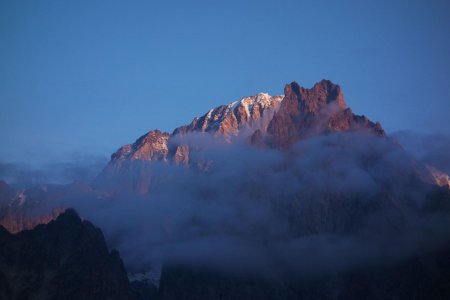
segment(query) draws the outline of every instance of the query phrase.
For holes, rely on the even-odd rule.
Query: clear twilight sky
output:
[[[68,159],[78,155],[97,155],[106,157],[122,145],[131,142],[151,129],[170,131],[204,113],[210,108],[261,92],[281,95],[285,84],[294,81],[307,88],[325,77],[342,86],[347,103],[355,113],[367,115],[371,120],[380,122],[388,132],[403,130],[450,133],[450,0],[362,1],[268,1],[90,1],[31,1],[3,0],[0,4],[0,161],[33,163]]]

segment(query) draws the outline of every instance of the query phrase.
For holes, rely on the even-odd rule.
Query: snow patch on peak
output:
[[[210,119],[214,110],[215,109],[210,109],[207,114],[206,117],[206,119]]]
[[[175,129],[174,134],[185,134],[189,132],[209,132],[217,135],[221,135],[227,138],[230,136],[237,136],[241,129],[260,129],[265,131],[275,112],[279,109],[281,101],[284,99],[284,95],[278,96],[272,96],[267,93],[259,93],[255,95],[242,98],[225,105],[221,105],[211,109],[201,116],[194,118],[190,125],[185,125]]]
[[[271,96],[269,93],[262,92],[252,96],[245,97],[240,100],[234,101],[229,104],[210,109],[203,117],[195,117],[194,121],[198,120],[202,118],[208,122],[211,120],[216,123],[221,121],[220,120],[231,114],[240,106],[244,108],[249,117],[254,105],[257,104],[263,109],[270,107],[277,109],[284,97],[284,95]],[[221,110],[224,106],[226,109]]]
[[[231,111],[233,110],[239,105],[240,101],[235,101],[229,104],[228,105],[228,110]]]
[[[271,106],[275,108],[277,108],[278,104],[281,102],[284,97],[285,96],[272,96],[267,93],[258,93],[257,95],[248,97],[245,97],[240,100],[239,103],[245,109],[247,116],[250,116],[250,112],[252,112],[255,104],[258,104],[261,108],[266,109],[266,108]]]
[[[232,102],[228,106],[230,109],[226,112],[230,114],[235,110],[239,109],[239,107],[243,108],[246,116],[247,120],[253,119],[255,111],[254,110],[256,106],[258,111],[257,113],[258,117],[262,111],[267,111],[270,119],[273,114],[273,112],[277,111],[284,97],[283,95],[277,96],[271,96],[270,94],[261,92],[253,96],[244,97],[241,100]]]

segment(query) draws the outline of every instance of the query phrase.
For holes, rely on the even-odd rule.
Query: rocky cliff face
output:
[[[117,251],[108,251],[102,232],[87,221],[82,221],[75,211],[68,210],[46,225],[41,225],[32,230],[11,234],[0,225],[0,299],[138,299],[136,295],[131,289],[123,264]]]
[[[168,153],[168,141],[170,136],[168,133],[157,130],[153,130],[138,138],[135,143],[126,145],[120,148],[119,150],[112,154],[111,159],[112,165],[115,167],[120,168],[124,160],[125,161],[141,160],[144,161],[166,161]]]
[[[209,133],[230,142],[237,137],[248,137],[247,141],[256,146],[279,148],[285,148],[302,139],[321,134],[328,133],[366,129],[376,135],[384,136],[384,131],[379,123],[373,123],[364,116],[354,115],[346,105],[343,94],[339,86],[327,80],[323,80],[309,89],[304,88],[294,82],[285,86],[285,96],[273,96],[263,93],[224,105],[212,109],[202,116],[196,118],[189,124],[177,128],[170,134],[154,130],[139,138],[135,143],[123,146],[110,157],[109,169],[121,169],[124,161],[140,160],[145,161],[160,161],[178,164],[188,165],[190,161],[190,155],[194,150],[176,138],[191,133]]]
[[[122,169],[126,166],[126,162],[135,160],[146,161],[159,161],[187,165],[189,161],[190,150],[188,145],[174,141],[175,136],[198,132],[202,133],[206,132],[225,139],[230,142],[232,138],[244,134],[250,133],[257,129],[263,132],[265,132],[269,123],[273,116],[280,106],[283,96],[271,96],[265,93],[261,93],[254,96],[246,97],[239,101],[235,101],[227,105],[223,105],[212,109],[202,116],[195,118],[189,125],[185,125],[177,128],[171,134],[155,130],[150,131],[136,140],[133,144],[126,145],[122,147],[111,156],[110,169]]]
[[[200,145],[188,141],[188,134],[197,134],[206,133],[228,143],[232,143],[237,139],[244,140],[249,144],[258,148],[272,148],[285,150],[302,140],[314,137],[343,132],[360,132],[385,139],[385,133],[380,124],[370,121],[366,116],[354,114],[346,104],[341,88],[337,85],[328,80],[322,80],[309,89],[302,87],[297,83],[293,82],[285,86],[285,96],[273,96],[263,93],[224,105],[212,109],[202,116],[194,119],[190,124],[176,128],[171,134],[155,130],[151,131],[137,139],[133,144],[125,145],[112,155],[109,163],[98,178],[98,183],[105,182],[111,183],[121,190],[129,188],[145,193],[149,192],[162,178],[157,178],[146,167],[146,162],[160,162],[170,164],[188,166],[203,170],[209,169],[210,161],[192,160],[201,149]],[[443,176],[433,177],[430,171],[422,166],[418,166],[419,172],[426,181],[435,184],[444,185],[448,183]],[[135,175],[123,178],[126,171]]]
[[[242,98],[242,100],[233,102],[227,105],[223,105],[213,109],[199,118],[194,118],[191,124],[179,127],[174,130],[173,135],[184,134],[191,132],[207,132],[230,139],[233,136],[237,136],[246,130],[254,130],[259,129],[265,132],[270,121],[275,113],[278,109],[284,96],[271,96],[265,93],[261,93],[254,96]]]
[[[269,124],[267,132],[267,141],[272,147],[281,148],[285,148],[300,140],[311,136],[335,132],[350,131],[365,129],[376,135],[384,136],[384,131],[379,123],[373,123],[364,116],[359,116],[352,113],[351,109],[347,107],[340,87],[327,80],[323,80],[314,85],[312,89],[306,89],[293,82],[285,86],[285,97],[278,112],[274,116]]]

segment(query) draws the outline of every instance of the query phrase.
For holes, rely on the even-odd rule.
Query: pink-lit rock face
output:
[[[137,160],[150,161],[154,160],[163,161],[167,159],[168,151],[168,141],[170,136],[169,133],[158,131],[160,130],[152,130],[147,133],[136,140],[135,143],[126,145],[122,147],[111,156],[111,161],[119,165],[121,161],[126,160]]]
[[[145,161],[159,161],[185,165],[189,164],[189,156],[190,150],[188,145],[177,142],[172,142],[173,138],[178,135],[182,136],[191,133],[210,133],[218,137],[223,137],[230,143],[234,137],[238,137],[242,134],[249,134],[255,130],[266,132],[268,126],[275,112],[279,109],[283,96],[271,96],[265,93],[261,93],[254,96],[246,97],[238,101],[235,101],[227,105],[223,105],[212,109],[202,116],[196,118],[188,125],[180,126],[171,134],[155,130],[150,131],[136,140],[133,144],[129,144],[122,147],[111,156],[111,161],[109,165],[112,169],[120,169],[124,168],[127,162],[136,160]]]
[[[252,145],[260,147],[285,148],[304,138],[320,134],[364,129],[378,136],[384,136],[384,132],[380,124],[372,122],[364,116],[359,116],[352,113],[351,109],[347,107],[340,87],[327,80],[322,80],[310,89],[303,88],[295,82],[285,86],[285,96],[271,96],[265,93],[261,93],[224,105],[212,109],[200,117],[195,117],[190,124],[178,127],[170,134],[155,130],[149,132],[138,139],[133,144],[125,145],[112,155],[108,169],[121,169],[126,168],[128,162],[136,160],[143,161],[157,161],[185,165],[190,163],[190,156],[195,149],[190,149],[191,145],[184,144],[177,137],[184,136],[191,133],[209,133],[216,137],[232,143],[235,138],[242,138]]]
[[[242,131],[248,129],[253,130],[258,129],[266,131],[268,125],[274,114],[278,109],[284,96],[271,96],[265,93],[260,93],[254,96],[246,97],[239,101],[235,101],[227,105],[223,105],[212,109],[202,116],[193,120],[190,124],[176,128],[173,135],[180,134],[185,134],[191,132],[207,132],[212,133],[217,136],[223,136],[229,139],[230,137],[239,135]]]
[[[245,142],[255,148],[266,148],[285,149],[300,140],[318,135],[337,132],[362,130],[377,136],[385,136],[380,124],[371,122],[364,116],[354,115],[351,110],[347,107],[340,87],[327,80],[323,80],[309,89],[301,87],[295,81],[285,86],[285,96],[272,96],[266,93],[261,93],[211,109],[200,117],[195,117],[190,124],[178,127],[171,134],[157,130],[153,130],[140,137],[132,144],[123,146],[111,156],[111,160],[99,177],[99,182],[116,182],[110,187],[116,190],[123,190],[130,189],[146,194],[159,182],[164,179],[148,170],[145,164],[149,162],[187,166],[205,171],[210,169],[212,161],[203,161],[198,155],[202,150],[202,134],[208,134],[209,139],[217,139],[218,144],[222,143],[231,144]],[[123,172],[132,171],[140,176],[127,177],[128,182],[123,180]]]
[[[279,111],[275,114],[268,126],[267,133],[267,141],[272,147],[279,148],[285,148],[302,139],[311,136],[327,133],[365,129],[379,136],[383,136],[384,132],[379,123],[373,123],[364,116],[359,116],[352,113],[351,109],[347,107],[340,87],[327,80],[323,80],[317,83],[310,89],[306,89],[298,85],[296,82],[286,85],[285,90],[285,97],[281,104]]]

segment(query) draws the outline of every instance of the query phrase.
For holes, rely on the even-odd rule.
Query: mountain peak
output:
[[[306,137],[326,133],[356,130],[361,129],[367,129],[380,136],[384,135],[384,132],[380,125],[372,122],[363,116],[354,115],[349,107],[347,108],[341,88],[337,85],[328,80],[322,80],[309,89],[300,86],[297,82],[293,82],[285,86],[285,96],[278,111],[274,116],[268,126],[267,132],[270,137],[270,143],[273,147],[282,148],[288,147],[294,143]]]
[[[328,80],[324,79],[317,83],[310,89],[305,88],[301,86],[295,81],[285,86],[285,99],[291,99],[294,106],[299,105],[299,109],[307,113],[318,113],[324,106],[332,104],[341,109],[345,109],[346,105],[342,91],[339,85],[337,85]],[[289,102],[289,100],[283,102]]]
[[[168,142],[170,134],[166,132],[162,132],[157,129],[148,132],[137,139],[134,143],[123,146],[111,155],[111,160],[116,162],[120,162],[126,160],[145,160],[149,161],[156,160],[165,160],[167,156],[168,152]]]
[[[171,161],[175,163],[189,164],[190,151],[189,146],[172,137],[193,132],[204,132],[223,137],[230,143],[235,136],[247,137],[250,144],[278,148],[287,147],[300,140],[309,136],[327,133],[363,129],[367,129],[380,136],[384,136],[384,131],[379,124],[373,123],[363,116],[354,115],[347,106],[340,86],[326,79],[317,82],[311,89],[302,87],[295,81],[285,86],[285,96],[272,96],[267,93],[260,93],[223,105],[211,109],[202,116],[194,118],[190,124],[178,127],[171,134],[155,130],[150,131],[136,140],[133,144],[125,145],[112,155],[111,164],[114,169],[120,169],[123,163],[134,160],[149,161]]]
[[[272,117],[274,112],[277,111],[284,96],[272,96],[267,93],[259,93],[255,95],[246,97],[236,101],[210,109],[207,113],[200,117],[195,117],[190,124],[176,128],[172,135],[183,134],[190,132],[208,132],[217,135],[223,136],[228,139],[233,136],[237,136],[242,129],[257,129],[261,128],[265,131],[269,122]]]

